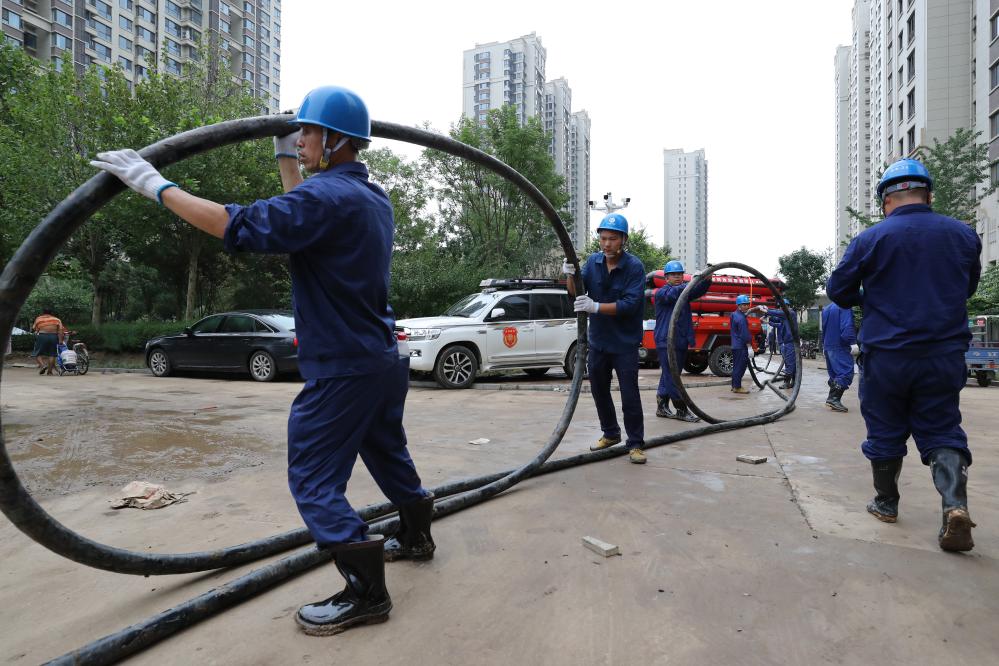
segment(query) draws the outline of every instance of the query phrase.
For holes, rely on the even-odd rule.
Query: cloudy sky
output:
[[[566,77],[572,90],[573,110],[585,109],[591,117],[591,198],[598,199],[607,191],[632,200],[626,214],[633,225],[644,226],[659,243],[663,238],[663,148],[705,149],[709,165],[709,262],[742,261],[769,273],[776,271],[777,257],[803,245],[819,252],[832,245],[834,232],[834,57],[836,45],[850,43],[852,0],[771,0],[767,2],[681,0],[594,2],[437,2],[286,0],[282,7],[282,108],[295,107],[313,86],[336,83],[354,89],[366,99],[373,118],[405,124],[429,123],[445,132],[462,111],[462,52],[476,45],[536,32],[547,51],[546,78]],[[393,150],[414,155],[410,147],[392,142]]]

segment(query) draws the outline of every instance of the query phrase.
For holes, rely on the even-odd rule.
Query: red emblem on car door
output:
[[[503,340],[505,345],[509,348],[513,348],[517,343],[518,329],[515,327],[508,327],[503,330]]]

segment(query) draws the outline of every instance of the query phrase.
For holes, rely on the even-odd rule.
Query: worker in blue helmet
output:
[[[656,318],[654,337],[661,373],[657,394],[657,417],[672,418],[691,423],[699,420],[689,409],[674,383],[669,363],[668,342],[670,323],[678,300],[687,284],[684,280],[684,265],[679,260],[671,260],[666,263],[663,270],[667,285],[654,290],[648,288],[645,294],[653,299]],[[691,291],[688,301],[679,313],[674,334],[674,345],[678,372],[682,372],[685,362],[688,348],[694,341],[693,323],[690,305],[690,301],[701,297],[708,291],[711,285],[710,279],[705,279]],[[670,409],[669,404],[672,399],[676,412]]]
[[[736,297],[736,309],[730,316],[730,337],[733,361],[733,368],[731,378],[731,392],[738,394],[748,394],[748,390],[742,387],[742,379],[748,367],[749,360],[755,355],[752,345],[748,321],[746,314],[751,306],[749,296],[742,294]]]
[[[822,310],[821,319],[824,354],[828,376],[829,393],[825,403],[833,411],[844,413],[849,409],[841,403],[845,391],[851,386],[854,375],[854,359],[860,355],[857,340],[852,308],[844,308],[834,303],[831,303]]]
[[[289,488],[318,548],[329,551],[347,584],[343,591],[325,600],[301,607],[295,619],[305,632],[314,635],[335,634],[354,625],[384,621],[393,607],[383,579],[385,559],[430,559],[435,547],[429,530],[434,500],[424,488],[407,449],[402,420],[408,385],[408,359],[399,356],[388,292],[394,229],[393,209],[385,192],[369,180],[367,168],[356,158],[370,140],[370,119],[359,95],[339,86],[325,86],[308,93],[291,123],[298,129],[274,141],[284,194],[247,205],[220,205],[181,190],[132,150],[101,153],[92,164],[115,175],[133,189],[157,201],[194,226],[222,240],[226,251],[288,254],[298,345],[298,366],[306,382],[291,407],[288,425]],[[392,539],[372,534],[344,496],[358,454],[381,489],[399,509],[400,530]],[[302,168],[312,176],[303,179]]]
[[[775,331],[775,336],[784,363],[783,382],[779,388],[788,389],[794,388],[797,365],[794,342],[794,336],[797,329],[797,322],[793,310],[790,310],[790,302],[787,298],[782,298],[783,303],[790,311],[790,317],[786,316],[784,310],[780,308],[769,308],[765,305],[759,305],[751,309],[760,311],[762,315],[766,317],[771,331]]]
[[[936,213],[931,209],[933,181],[925,166],[915,159],[903,159],[887,167],[876,188],[885,219],[854,237],[827,283],[828,298],[845,309],[860,305],[864,313],[859,336],[861,355],[859,386],[860,409],[868,430],[861,449],[871,463],[876,495],[866,509],[882,522],[897,521],[899,498],[898,481],[910,433],[942,499],[942,525],[937,538],[942,550],[965,551],[973,547],[966,487],[968,465],[973,461],[961,423],[959,396],[966,382],[965,354],[971,338],[967,323],[966,300],[976,291],[981,271],[981,242],[972,225]]]
[[[643,335],[643,320],[645,272],[642,261],[626,251],[628,222],[624,215],[613,213],[604,217],[597,228],[600,251],[593,253],[581,268],[581,279],[585,293],[577,295],[574,281],[575,267],[567,261],[563,263],[563,272],[571,277],[567,282],[569,294],[575,296],[574,311],[588,314],[588,352],[587,361],[591,391],[602,431],[602,437],[590,449],[599,450],[621,443],[622,436],[610,390],[612,374],[616,374],[621,394],[621,402],[630,463],[645,464],[643,411],[638,385],[639,358],[638,351]]]

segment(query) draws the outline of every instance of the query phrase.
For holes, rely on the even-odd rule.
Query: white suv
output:
[[[467,388],[473,383],[479,370],[522,369],[533,377],[541,377],[552,367],[561,367],[571,379],[575,364],[577,328],[571,300],[563,285],[553,280],[490,280],[481,281],[482,291],[463,298],[439,317],[423,317],[396,321],[397,325],[403,327],[409,342],[411,370],[430,372],[442,387],[452,389]]]

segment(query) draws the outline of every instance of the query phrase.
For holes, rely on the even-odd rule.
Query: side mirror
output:
[[[187,336],[193,336],[194,334],[191,328],[190,327],[186,327],[185,329],[184,327],[183,333]]]
[[[491,311],[489,316],[490,320],[495,320],[504,317],[506,313],[504,308],[495,308]]]

